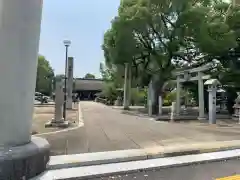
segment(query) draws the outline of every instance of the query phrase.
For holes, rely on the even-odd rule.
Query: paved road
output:
[[[240,140],[240,128],[236,129],[232,132],[230,128],[218,128],[203,126],[191,126],[187,124],[170,123],[151,120],[147,117],[142,117],[124,114],[118,109],[114,109],[99,103],[91,102],[80,102],[84,120],[84,126],[79,129],[54,135],[43,136],[50,142],[53,155],[60,154],[68,154],[90,152],[112,151],[114,150],[135,149],[159,146],[175,145],[184,143],[186,144],[196,142],[223,141],[224,140]]]
[[[239,159],[235,159],[233,160],[229,160],[225,161],[208,163],[204,164],[198,164],[194,165],[177,167],[171,168],[147,171],[143,171],[135,173],[123,174],[119,174],[106,177],[96,178],[90,180],[135,180],[133,179],[140,180],[214,180],[223,177],[235,175],[237,174],[240,175],[240,161]],[[236,179],[231,179],[234,180]]]
[[[87,141],[85,133],[85,129],[84,127],[80,127],[79,129],[72,130],[68,132],[64,132],[56,134],[55,134],[44,135],[40,136],[46,138],[49,143],[51,147],[51,151],[50,155],[52,156],[56,155],[75,154],[84,153],[89,152],[87,148]]]
[[[207,127],[199,127],[189,126],[185,124],[175,124],[163,122],[159,122],[152,120],[146,117],[141,117],[124,114],[119,110],[114,109],[110,107],[105,106],[101,104],[92,102],[82,102],[81,106],[83,113],[86,132],[86,136],[88,139],[88,148],[89,152],[116,150],[139,148],[145,148],[157,146],[162,145],[189,143],[201,141],[205,142],[210,141],[231,140],[240,138],[240,131],[236,133],[216,131],[213,131]]]

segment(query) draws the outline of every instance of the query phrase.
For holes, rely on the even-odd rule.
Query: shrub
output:
[[[146,102],[147,92],[143,89],[139,90],[138,88],[132,88],[131,91],[131,104],[134,105],[144,105]]]
[[[165,100],[163,102],[163,106],[171,106],[172,102],[173,101]]]
[[[102,91],[98,96],[99,97],[106,100],[107,104],[112,105],[114,104],[114,102],[117,98],[118,94],[117,87],[112,83],[105,83],[104,87]]]
[[[165,106],[169,106],[173,103],[172,102],[176,100],[176,92],[174,91],[170,92],[168,92],[165,96],[163,100],[163,105]]]

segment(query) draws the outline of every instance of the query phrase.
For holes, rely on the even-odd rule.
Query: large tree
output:
[[[236,43],[234,34],[224,20],[217,18],[214,7],[222,2],[215,0],[164,0],[122,0],[119,8],[118,15],[113,21],[111,29],[105,33],[104,46],[105,57],[108,63],[124,65],[127,61],[136,70],[135,74],[147,84],[151,80],[154,89],[152,107],[154,115],[158,113],[158,96],[162,94],[164,83],[172,78],[172,71],[179,67],[189,66],[198,66],[202,64],[212,60],[211,58],[204,58],[208,55],[223,51],[235,46]]]
[[[50,65],[49,61],[43,56],[39,56],[38,59],[37,73],[36,86],[36,90],[34,91],[40,92],[47,95],[50,95],[52,91],[52,83],[54,79],[54,72],[51,66]]]
[[[95,75],[91,74],[92,73],[87,73],[84,77],[84,78],[89,79],[95,79]]]
[[[235,5],[236,6],[231,6],[227,3],[222,2],[224,3],[218,4],[215,9],[217,13],[217,18],[224,21],[229,28],[230,28],[232,32],[234,32],[236,42],[236,46],[233,47],[220,52],[214,53],[212,54],[212,58],[216,59],[217,65],[213,72],[212,71],[212,75],[218,78],[226,91],[227,99],[227,108],[229,112],[229,114],[233,114],[233,105],[235,104],[235,100],[237,96],[237,91],[239,91],[240,89],[239,81],[238,79],[240,75],[240,20],[240,8],[239,4]]]
[[[218,53],[213,54],[213,57],[219,61],[219,65],[217,71],[213,74],[218,75],[222,84],[235,87],[240,88],[239,81],[238,79],[240,75],[240,23],[240,6],[230,7],[227,3],[223,3],[222,5],[218,7],[218,11],[219,10],[225,11],[226,16],[225,14],[224,18],[226,22],[226,23],[231,29],[234,32],[236,41],[236,46],[225,51]],[[221,18],[220,14],[219,15]]]

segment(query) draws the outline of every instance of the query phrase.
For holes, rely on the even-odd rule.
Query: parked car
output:
[[[42,103],[48,103],[49,101],[49,97],[45,96],[43,96],[45,95],[39,92],[36,92],[35,95],[35,100],[40,101]]]

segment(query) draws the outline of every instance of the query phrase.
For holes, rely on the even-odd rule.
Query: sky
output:
[[[94,74],[96,77],[100,77],[99,64],[104,61],[103,52],[101,48],[104,32],[110,27],[110,23],[114,16],[117,15],[117,9],[121,0],[44,0],[43,9],[40,46],[39,54],[43,55],[49,61],[55,72],[55,74],[64,74],[65,58],[65,48],[63,42],[66,39],[71,41],[71,45],[69,48],[69,56],[74,57],[74,77],[82,78],[85,74],[90,73]]]

